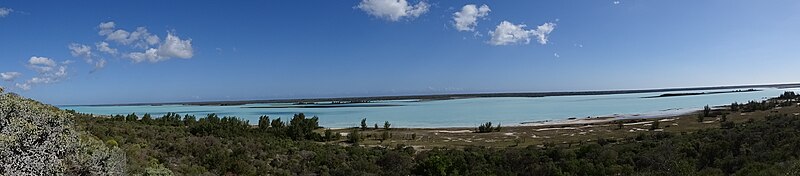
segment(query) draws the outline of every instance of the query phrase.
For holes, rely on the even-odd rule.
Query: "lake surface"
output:
[[[135,113],[139,115],[149,113],[157,117],[169,112],[175,112],[181,114],[192,114],[201,117],[214,112],[221,116],[237,116],[248,120],[253,124],[257,123],[259,115],[268,115],[272,119],[279,117],[286,121],[296,113],[304,113],[308,116],[319,116],[321,126],[334,128],[359,126],[361,118],[366,118],[371,127],[376,122],[381,127],[384,121],[389,121],[393,127],[474,127],[486,122],[500,123],[504,125],[518,125],[523,122],[550,120],[563,120],[571,117],[582,118],[589,116],[631,115],[636,114],[648,116],[683,113],[701,109],[706,105],[725,105],[735,102],[744,102],[778,96],[786,91],[794,91],[800,93],[800,88],[783,89],[759,88],[760,91],[652,98],[641,98],[661,95],[666,93],[706,92],[723,91],[727,90],[685,91],[626,94],[577,96],[524,97],[478,98],[428,101],[406,100],[377,101],[371,103],[349,104],[345,107],[333,107],[322,105],[295,105],[290,103],[251,104],[232,106],[190,106],[186,105],[142,106],[61,106],[62,109],[72,109],[79,112],[106,115]]]

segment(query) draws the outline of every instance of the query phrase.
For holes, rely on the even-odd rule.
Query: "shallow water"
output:
[[[168,112],[175,112],[181,114],[193,114],[200,117],[210,113],[215,113],[221,116],[237,116],[248,120],[252,123],[257,123],[258,116],[267,115],[272,119],[279,117],[285,120],[291,118],[294,113],[304,113],[308,116],[319,116],[321,125],[327,127],[354,127],[359,125],[362,118],[366,118],[371,127],[376,122],[382,127],[384,121],[389,121],[393,127],[473,127],[485,122],[500,123],[506,125],[517,125],[523,122],[550,120],[563,120],[571,117],[604,116],[616,114],[660,114],[681,113],[700,109],[706,105],[725,105],[735,102],[744,102],[778,96],[786,91],[800,92],[800,88],[784,89],[765,88],[761,91],[654,98],[641,98],[675,92],[662,92],[606,95],[537,97],[533,98],[523,97],[478,98],[432,101],[396,100],[354,105],[371,105],[367,107],[305,108],[291,107],[292,103],[252,104],[233,106],[196,106],[176,105],[154,106],[63,106],[62,109],[72,109],[78,112],[109,115],[135,113],[140,115],[146,113],[159,116]],[[283,108],[253,108],[251,107],[281,107]],[[702,91],[678,91],[682,92],[704,92]],[[705,92],[726,90],[706,90]],[[390,106],[374,106],[376,105],[392,105]]]

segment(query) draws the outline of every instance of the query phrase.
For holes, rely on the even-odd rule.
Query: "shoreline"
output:
[[[688,109],[675,108],[645,113],[625,114],[618,114],[595,116],[580,118],[571,118],[555,120],[542,120],[530,122],[523,122],[510,125],[502,125],[503,128],[528,127],[546,127],[572,125],[593,125],[618,121],[650,119],[660,119],[678,117],[696,113],[702,109],[696,108]],[[406,127],[394,128],[392,129],[415,130],[460,130],[477,128],[477,126],[473,127],[463,126],[465,127],[413,127],[408,128]],[[330,128],[323,128],[326,129],[337,130],[356,129],[360,127],[334,127]],[[666,113],[656,113],[658,112],[668,112]],[[370,126],[369,129],[373,129]]]
[[[562,126],[589,125],[597,125],[610,123],[618,121],[640,120],[655,119],[666,119],[678,117],[696,113],[700,110],[693,109],[677,113],[659,114],[617,114],[610,116],[600,116],[589,118],[582,118],[558,120],[552,120],[544,122],[521,123],[512,125],[503,125],[502,128],[542,128]],[[407,128],[403,127],[391,129],[404,130],[439,130],[440,133],[465,133],[465,130],[471,130],[468,132],[472,133],[477,126],[473,127],[425,127]],[[336,127],[332,128],[322,128],[324,129],[328,129],[336,131],[341,130],[358,129],[361,127]],[[373,129],[371,126],[367,129]]]

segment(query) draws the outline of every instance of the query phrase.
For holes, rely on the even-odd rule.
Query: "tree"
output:
[[[186,114],[184,117],[184,125],[189,126],[194,125],[192,124],[196,123],[196,117],[194,115],[190,115]]]
[[[361,128],[362,130],[366,130],[367,128],[366,118],[363,118],[361,121]]]
[[[132,114],[127,115],[125,119],[127,120],[125,121],[132,121],[130,122],[136,121],[138,120],[138,116],[134,113],[130,113]]]
[[[304,113],[300,113],[294,115],[288,127],[288,136],[295,140],[312,139],[318,140],[320,136],[318,133],[314,133],[313,130],[318,128],[318,117],[315,116],[309,119],[306,119]]]
[[[150,114],[149,113],[145,113],[142,117],[141,121],[146,124],[148,124],[153,120]]]
[[[383,131],[381,135],[380,141],[381,143],[386,140],[390,139],[391,135],[388,131]]]
[[[330,129],[326,129],[324,132],[324,140],[327,141],[332,141],[336,139],[336,137]]]
[[[720,123],[720,127],[724,129],[731,129],[735,127],[736,126],[734,122],[732,121],[726,121],[728,122],[724,122]]]
[[[259,129],[264,130],[268,129],[270,124],[269,116],[264,115],[259,117],[258,126]]]
[[[387,121],[385,121],[384,125],[384,129],[389,130],[391,126],[391,124]]]
[[[658,120],[656,120],[651,124],[650,129],[652,131],[658,129],[659,129],[660,123],[660,121]]]
[[[709,117],[711,113],[711,109],[707,104],[704,108],[703,112],[703,116],[705,117]]]
[[[491,122],[487,122],[479,126],[478,129],[476,132],[479,133],[487,133],[495,131],[500,131],[493,127]],[[498,124],[498,128],[500,127]]]
[[[736,112],[740,111],[739,110],[739,106],[741,106],[737,103],[735,102],[730,105],[730,110]]]
[[[703,114],[698,114],[697,118],[697,122],[703,122],[705,117],[705,115]]]
[[[277,118],[277,119],[272,120],[271,125],[272,128],[279,129],[283,128],[285,125],[281,120],[281,118]]]
[[[378,124],[376,122],[374,125],[374,129],[377,130],[378,128]]]
[[[355,144],[358,144],[361,140],[361,136],[358,130],[354,130],[347,136],[348,138],[348,142]]]
[[[143,175],[150,176],[171,176],[175,174],[170,170],[163,166],[163,164],[159,164],[157,160],[155,159],[151,159],[149,167],[145,169],[145,174]]]

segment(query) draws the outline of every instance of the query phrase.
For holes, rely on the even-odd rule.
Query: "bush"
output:
[[[358,130],[354,130],[347,136],[348,138],[348,142],[355,144],[358,144],[361,140],[361,135]]]
[[[116,147],[110,147],[95,137],[77,130],[73,123],[71,114],[52,106],[46,105],[8,93],[4,94],[0,93],[0,175],[124,175],[126,162],[124,154]]]
[[[660,128],[660,121],[658,120],[656,120],[650,125],[650,129],[648,130],[652,131]]]
[[[493,127],[491,122],[487,122],[479,126],[476,132],[479,133],[487,133],[491,132],[500,131],[501,128],[499,124],[498,123],[497,127]]]

